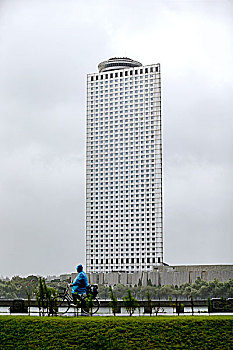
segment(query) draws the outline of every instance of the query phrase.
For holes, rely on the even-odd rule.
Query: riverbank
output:
[[[147,349],[172,349],[176,348],[183,349],[222,349],[232,349],[232,338],[233,316],[188,317],[190,316],[179,317],[104,317],[80,317],[76,318],[64,317],[36,317],[14,316],[0,316],[0,349],[6,349],[10,348],[21,349],[86,349],[90,350],[95,349]]]

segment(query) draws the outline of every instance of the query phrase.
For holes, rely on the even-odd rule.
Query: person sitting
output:
[[[72,295],[74,303],[76,304],[78,299],[80,295],[86,294],[87,290],[88,285],[89,287],[88,279],[86,274],[83,270],[83,266],[81,264],[76,267],[78,274],[76,278],[74,279],[73,283],[70,284],[71,288]]]

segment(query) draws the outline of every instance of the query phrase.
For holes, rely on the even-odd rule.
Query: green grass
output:
[[[123,349],[161,349],[165,350],[170,349],[208,349],[213,350],[222,349],[232,349],[232,339],[233,317],[227,316],[160,317],[77,317],[79,318],[53,317],[0,316],[0,349],[86,349],[90,350],[95,349],[114,349],[118,350]]]

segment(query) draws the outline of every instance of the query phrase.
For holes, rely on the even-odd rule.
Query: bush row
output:
[[[100,349],[148,349],[203,349],[226,349],[232,349],[232,324],[233,318],[229,316],[198,317],[160,317],[156,318],[144,317],[102,317],[88,318],[84,317],[76,318],[54,317],[48,318],[42,317],[0,316],[0,349],[6,349],[10,348],[19,349]]]

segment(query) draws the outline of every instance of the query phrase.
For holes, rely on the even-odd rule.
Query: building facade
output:
[[[225,282],[233,278],[233,265],[183,265],[179,266],[159,266],[153,269],[155,271],[137,271],[132,273],[120,272],[111,272],[107,274],[103,273],[92,273],[88,274],[88,279],[91,284],[99,284],[113,286],[118,284],[132,286],[139,285],[146,286],[150,285],[161,286],[167,285],[180,286],[186,283],[194,283],[199,278],[207,282],[213,281],[215,279],[221,282]]]
[[[163,264],[163,222],[162,199],[162,145],[161,122],[161,91],[160,64],[154,64],[143,66],[138,62],[128,58],[112,58],[99,64],[99,72],[87,75],[87,113],[86,156],[86,268],[89,273],[120,271],[124,272],[151,271],[154,267]]]

